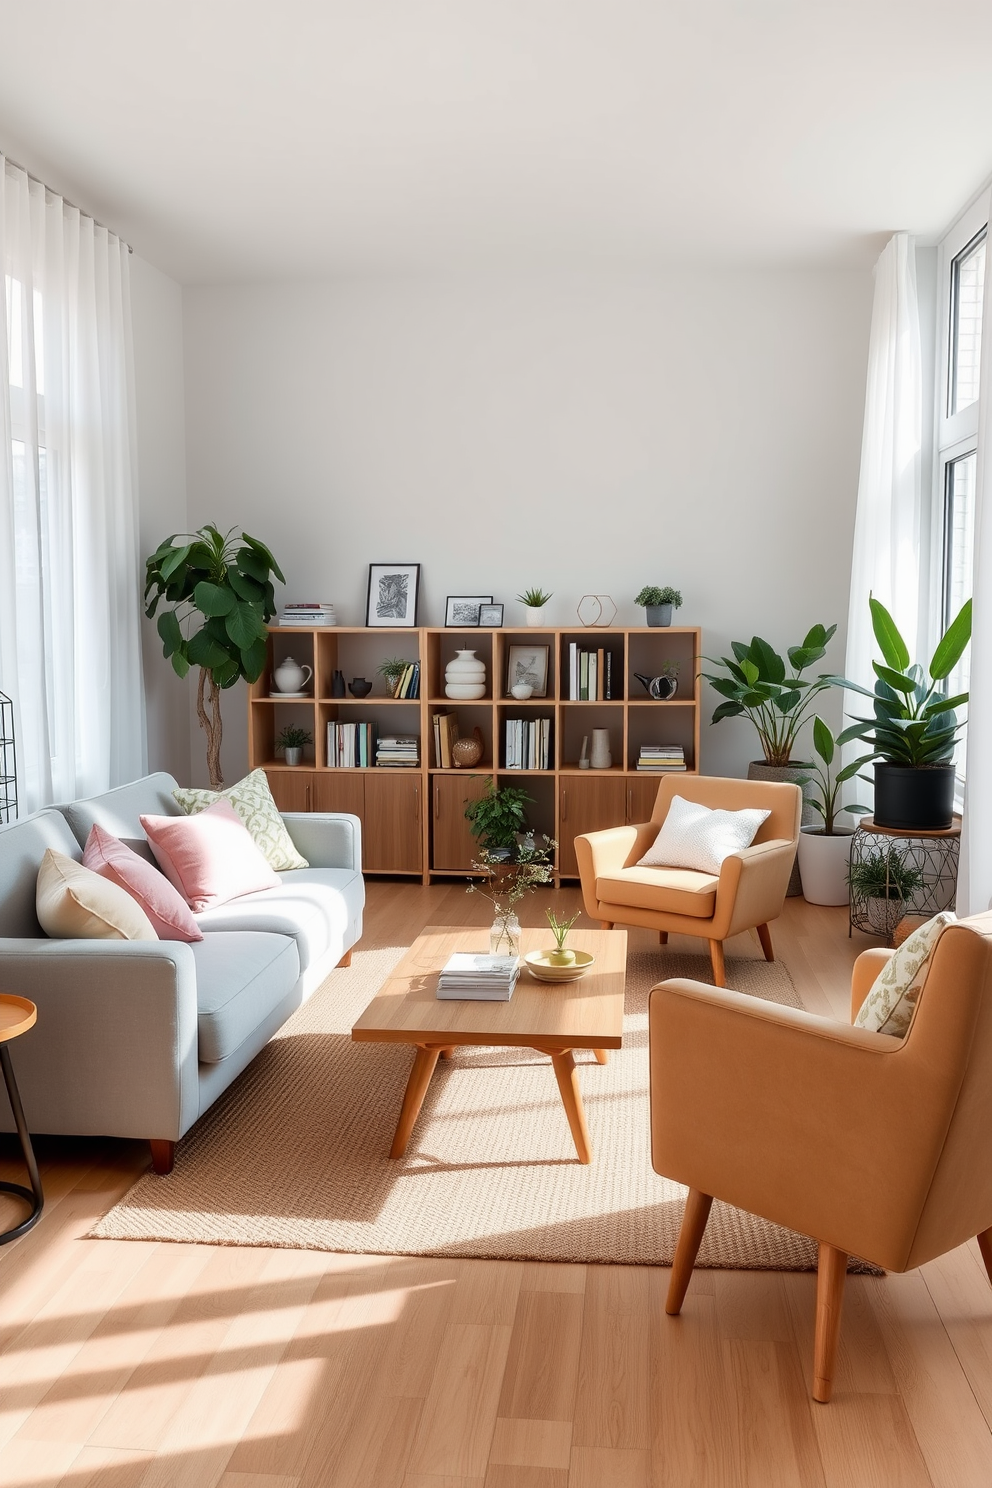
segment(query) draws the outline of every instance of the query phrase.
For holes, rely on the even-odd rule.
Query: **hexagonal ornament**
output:
[[[587,594],[582,596],[577,609],[578,618],[585,628],[608,628],[614,623],[618,612],[616,605],[609,594]]]

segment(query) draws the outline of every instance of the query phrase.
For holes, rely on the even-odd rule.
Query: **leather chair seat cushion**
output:
[[[215,931],[258,930],[290,937],[296,941],[301,971],[305,971],[331,948],[342,948],[349,925],[360,915],[363,901],[363,882],[361,874],[352,869],[308,868],[281,873],[279,887],[241,896],[196,916],[197,923],[205,935]]]
[[[656,867],[652,868],[632,867],[618,870],[612,874],[598,878],[596,882],[597,899],[602,903],[620,905],[663,913],[670,912],[702,919],[712,918],[715,912],[716,895],[719,879],[714,875],[688,869]]]
[[[206,936],[190,946],[196,963],[198,1013],[198,1056],[200,1063],[217,1064],[237,1050],[294,988],[300,973],[296,941],[283,935],[246,931]]]

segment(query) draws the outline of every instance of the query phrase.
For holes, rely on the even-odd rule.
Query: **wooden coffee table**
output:
[[[410,1043],[417,1048],[390,1154],[393,1159],[403,1156],[439,1056],[462,1046],[529,1047],[550,1055],[580,1163],[590,1163],[591,1148],[573,1054],[574,1049],[594,1049],[600,1064],[606,1064],[609,1050],[621,1048],[627,936],[625,931],[572,930],[568,945],[595,955],[595,964],[579,981],[554,984],[538,982],[523,968],[510,1002],[444,1001],[436,999],[437,975],[454,951],[489,952],[489,929],[430,927],[419,936],[351,1030],[355,1041]],[[554,941],[548,930],[523,930],[521,953],[552,948]]]

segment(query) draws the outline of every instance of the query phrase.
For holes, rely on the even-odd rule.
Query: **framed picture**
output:
[[[416,627],[421,564],[399,563],[369,564],[369,577],[366,625],[370,627]]]
[[[446,602],[445,627],[462,628],[478,627],[480,623],[480,609],[485,604],[491,606],[493,596],[449,596]]]
[[[534,698],[543,698],[547,696],[547,688],[549,657],[549,646],[543,645],[514,644],[508,647],[507,688],[508,694],[514,685],[524,683],[532,686]]]
[[[480,604],[478,624],[483,627],[502,627],[503,623],[504,605],[500,603]]]

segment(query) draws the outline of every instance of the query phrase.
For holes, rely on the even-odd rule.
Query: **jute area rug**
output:
[[[711,981],[708,957],[664,951],[631,951],[628,962],[624,1043],[603,1068],[589,1052],[576,1055],[595,1157],[588,1167],[578,1164],[549,1058],[524,1050],[467,1050],[438,1065],[404,1160],[387,1158],[414,1052],[407,1046],[352,1043],[349,1029],[403,952],[394,945],[357,951],[351,968],[334,971],[179,1146],[175,1170],[169,1177],[143,1176],[92,1231],[96,1237],[322,1249],[335,1251],[639,1264],[670,1264],[681,1221],[686,1190],[654,1173],[649,1152],[647,993],[658,980],[679,975]],[[815,1269],[817,1255],[812,1241],[718,1202],[712,1209],[698,1264],[723,1268]],[[791,1007],[803,1006],[784,966],[743,958],[728,961],[728,983],[736,989]]]

